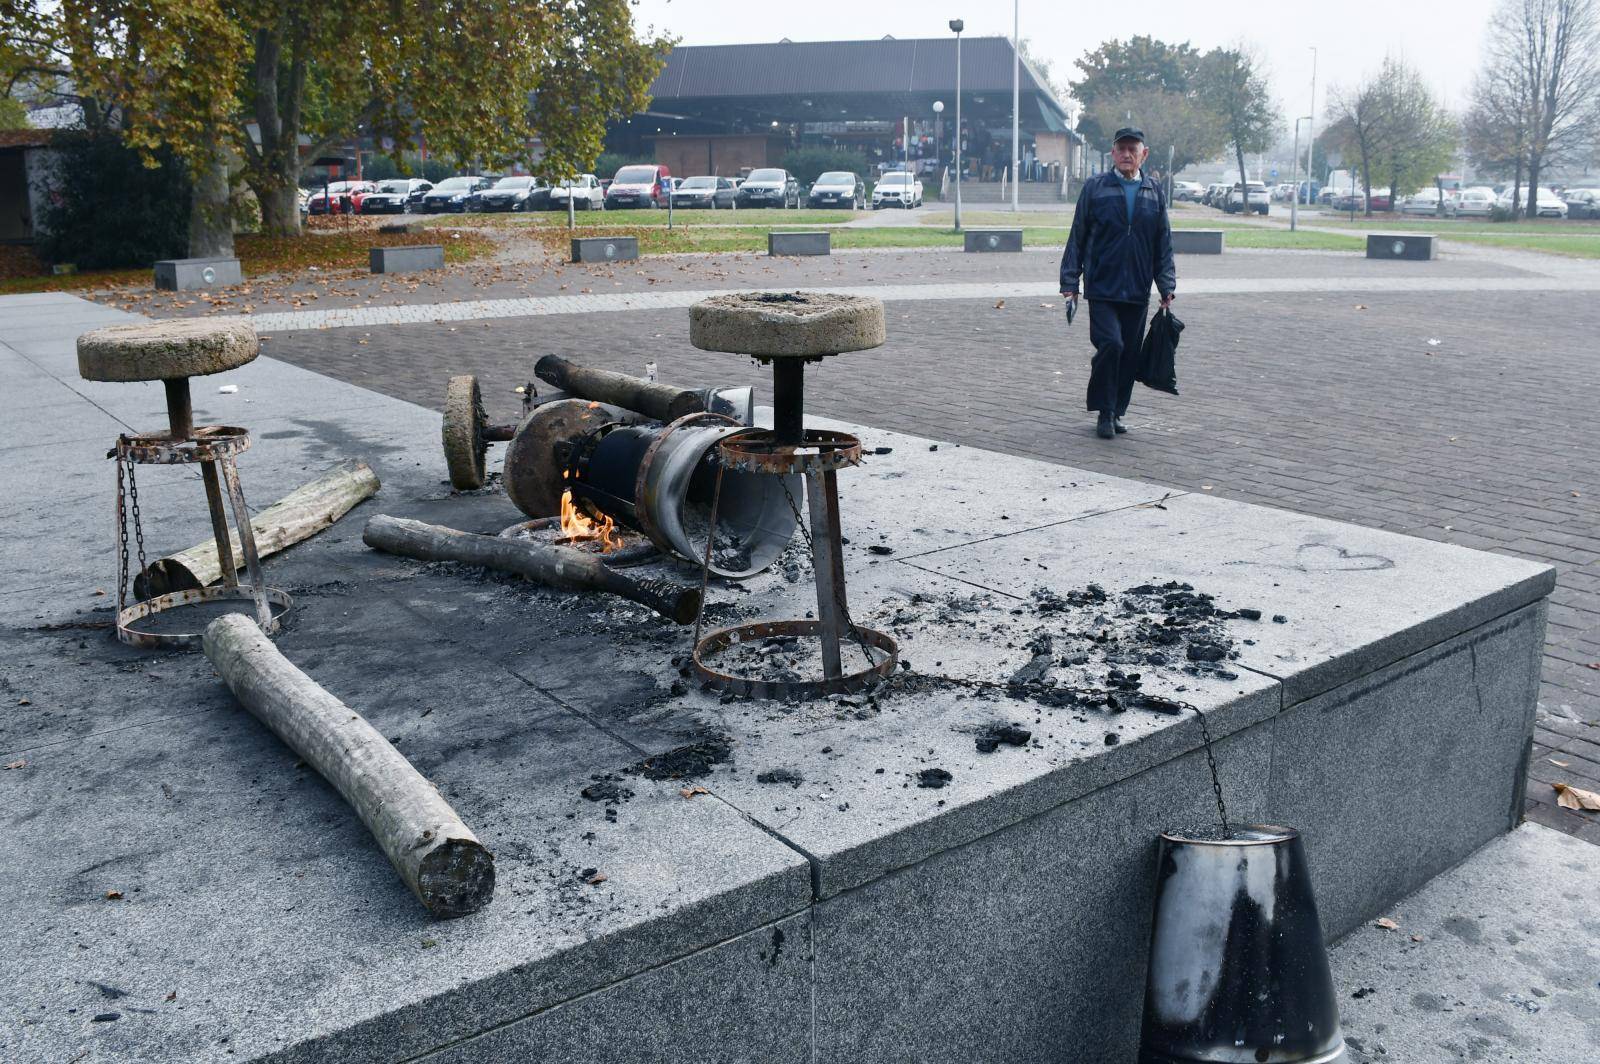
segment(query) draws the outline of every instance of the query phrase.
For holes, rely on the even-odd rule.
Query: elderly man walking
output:
[[[1176,282],[1167,205],[1156,183],[1140,171],[1148,152],[1142,131],[1134,127],[1117,130],[1112,154],[1114,169],[1088,180],[1081,189],[1060,269],[1061,296],[1076,303],[1080,292],[1080,275],[1085,278],[1084,294],[1090,302],[1090,340],[1095,349],[1087,395],[1087,410],[1098,411],[1097,436],[1108,440],[1127,430],[1122,420],[1130,401],[1142,346],[1151,285],[1157,286],[1162,307],[1169,306],[1175,295]]]

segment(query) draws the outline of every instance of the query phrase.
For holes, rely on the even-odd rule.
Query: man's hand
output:
[[[1070,302],[1077,302],[1079,295],[1077,291],[1062,291],[1061,296]]]
[[[1160,307],[1163,309],[1168,309],[1175,298],[1175,292],[1170,292],[1162,295],[1160,301]]]

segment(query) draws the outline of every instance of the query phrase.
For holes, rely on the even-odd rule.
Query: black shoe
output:
[[[1114,433],[1118,434],[1124,434],[1128,431],[1120,416],[1115,416],[1113,420]]]
[[[1098,437],[1104,439],[1113,439],[1115,434],[1113,417],[1107,415],[1102,415],[1098,421],[1096,431]]]

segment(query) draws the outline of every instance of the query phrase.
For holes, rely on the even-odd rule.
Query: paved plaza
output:
[[[818,367],[807,382],[810,409],[838,418],[1543,561],[1557,566],[1527,807],[1529,818],[1600,843],[1600,822],[1556,806],[1553,782],[1600,788],[1600,487],[1595,478],[1594,359],[1600,265],[1536,254],[1448,245],[1434,263],[1371,262],[1355,254],[1233,250],[1219,258],[1181,257],[1178,312],[1188,326],[1180,353],[1180,399],[1140,389],[1129,418],[1131,434],[1111,443],[1095,439],[1081,401],[1089,351],[1086,322],[1067,329],[1055,291],[1056,253],[1046,248],[1004,257],[940,251],[838,253],[826,260],[775,260],[752,254],[664,256],[634,264],[589,267],[533,262],[468,267],[413,282],[355,276],[297,285],[254,307],[270,355],[384,393],[439,409],[448,376],[469,371],[483,378],[491,419],[511,421],[536,357],[554,351],[587,364],[637,373],[654,360],[662,379],[692,387],[729,382],[765,388],[765,372],[734,356],[704,353],[688,345],[686,306],[707,293],[732,288],[808,288],[873,292],[889,303],[889,344]],[[139,309],[156,314],[236,313],[250,296],[222,301],[157,299]]]

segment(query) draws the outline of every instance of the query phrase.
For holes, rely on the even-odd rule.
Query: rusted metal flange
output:
[[[799,446],[779,443],[772,431],[754,430],[726,440],[720,444],[722,459],[728,468],[763,474],[781,474],[823,472],[859,465],[861,457],[861,444],[858,438],[847,433],[814,429],[805,431],[803,443]]]
[[[251,586],[225,585],[172,592],[137,602],[119,611],[116,621],[117,638],[123,643],[143,649],[166,648],[198,645],[203,636],[203,631],[163,633],[140,631],[132,627],[135,622],[155,614],[188,606],[221,601],[236,601],[252,605],[256,602],[257,590]],[[271,616],[261,627],[269,635],[278,631],[279,619],[294,605],[291,596],[277,588],[265,587],[259,591],[268,605]]]
[[[126,434],[119,437],[117,447],[110,455],[129,457],[141,464],[186,464],[212,461],[242,453],[252,445],[247,429],[231,426],[202,426],[194,429],[191,438],[176,440],[168,433]]]
[[[884,653],[883,659],[860,671],[833,678],[792,681],[755,679],[718,671],[707,664],[706,659],[736,644],[774,637],[798,637],[819,636],[822,625],[820,620],[783,620],[753,623],[715,630],[698,641],[692,653],[692,668],[697,679],[714,689],[748,698],[809,699],[835,694],[853,694],[867,689],[892,674],[898,662],[898,644],[890,635],[862,626],[851,626],[848,633],[856,643]]]

